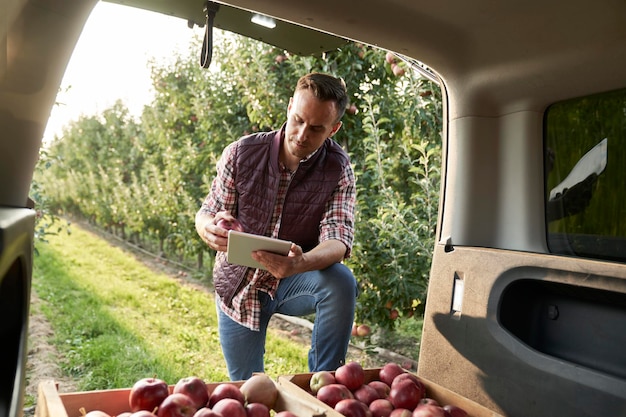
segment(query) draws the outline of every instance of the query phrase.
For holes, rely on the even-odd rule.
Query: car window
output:
[[[548,246],[551,252],[561,254],[618,261],[626,261],[626,205],[624,199],[626,192],[626,148],[623,143],[626,138],[626,89],[569,100],[552,105],[546,110],[545,121],[546,216]]]

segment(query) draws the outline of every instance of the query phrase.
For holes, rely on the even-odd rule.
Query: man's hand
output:
[[[321,243],[311,250],[305,253],[299,245],[292,244],[289,254],[285,256],[265,251],[256,251],[252,253],[252,258],[264,265],[268,271],[275,277],[279,279],[285,278],[303,272],[324,269],[335,263],[341,262],[346,252],[346,246],[341,242],[337,240],[328,240]]]
[[[291,244],[290,252],[286,255],[282,255],[271,252],[263,251],[256,251],[252,252],[252,258],[266,267],[267,270],[276,278],[280,279],[285,278],[300,272],[304,272],[304,270],[298,269],[305,265],[304,259],[304,255],[301,247],[293,243]]]
[[[229,228],[221,227],[218,223],[223,220],[227,224],[239,224],[238,220],[228,212],[224,211],[225,212],[219,212],[214,216],[204,214],[196,216],[196,228],[197,232],[203,241],[212,249],[218,251],[227,251],[228,235]]]

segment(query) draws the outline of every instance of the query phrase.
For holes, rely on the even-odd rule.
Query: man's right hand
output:
[[[196,226],[197,232],[203,241],[212,249],[218,251],[227,251],[228,235],[228,231],[231,229],[239,230],[243,231],[243,228],[237,219],[228,212],[224,211],[225,212],[218,212],[214,217],[207,214],[200,214],[196,216]]]

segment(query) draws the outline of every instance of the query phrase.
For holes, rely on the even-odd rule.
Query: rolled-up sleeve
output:
[[[344,258],[348,258],[350,256],[354,239],[354,226],[355,216],[356,194],[355,176],[351,165],[347,163],[343,172],[330,200],[327,204],[325,214],[320,225],[320,242],[328,240],[338,240],[344,243],[347,249]]]
[[[212,182],[210,191],[204,200],[200,209],[200,212],[214,215],[218,212],[223,211],[227,211],[232,214],[236,213],[237,198],[236,194],[234,178],[234,159],[236,154],[237,142],[233,142],[225,148],[217,164],[217,173]]]

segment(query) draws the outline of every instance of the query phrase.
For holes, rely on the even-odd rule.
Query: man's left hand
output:
[[[282,279],[303,271],[298,269],[298,267],[304,264],[304,255],[301,247],[293,243],[292,243],[289,254],[285,255],[282,255],[266,251],[256,251],[252,252],[252,258],[266,267],[266,268],[272,275],[278,279]]]

